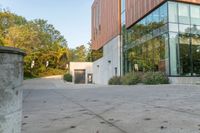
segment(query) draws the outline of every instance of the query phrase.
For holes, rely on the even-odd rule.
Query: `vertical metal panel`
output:
[[[120,34],[120,23],[121,25],[120,17],[120,0],[95,0],[92,7],[92,48],[96,50],[100,48],[113,38]],[[101,13],[100,19],[100,23],[98,27],[99,28],[96,28],[95,23],[95,16],[96,14],[94,8],[98,8],[99,7],[100,9],[100,15]]]

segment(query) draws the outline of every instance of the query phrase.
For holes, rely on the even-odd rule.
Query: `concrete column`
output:
[[[6,47],[1,47],[0,45],[0,133],[21,133],[22,105],[22,91],[20,88],[21,85],[23,80],[23,58],[25,54],[25,53],[18,49]]]

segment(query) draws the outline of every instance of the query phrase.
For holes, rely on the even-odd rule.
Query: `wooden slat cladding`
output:
[[[166,0],[126,0],[126,25],[127,29],[129,27],[136,22],[141,18],[143,17],[156,7],[160,4],[165,1],[168,1]],[[170,1],[184,2],[189,3],[200,4],[200,0],[172,0]]]
[[[92,48],[95,50],[97,50],[102,47],[109,41],[113,38],[120,34],[120,23],[121,25],[120,16],[120,0],[95,0],[92,7]]]
[[[137,21],[144,16],[153,9],[160,4],[166,0],[126,0],[126,27],[129,27]]]
[[[200,4],[200,0],[177,0],[177,1],[189,3]]]

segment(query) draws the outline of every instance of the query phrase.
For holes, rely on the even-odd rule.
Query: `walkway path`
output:
[[[148,86],[138,85],[140,86],[108,86],[86,85],[74,85],[65,83],[58,78],[50,78],[46,79],[40,79],[28,80],[24,82],[23,124],[23,128],[22,133],[200,133],[200,86],[178,85]]]

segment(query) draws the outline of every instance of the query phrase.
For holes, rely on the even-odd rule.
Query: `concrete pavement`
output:
[[[22,125],[23,125],[22,133],[200,133],[200,86],[196,85],[178,85],[146,86],[142,85],[134,86],[109,86],[87,85],[74,85],[65,83],[58,78],[49,78],[47,79],[40,79],[28,80],[24,82],[24,86],[23,121]]]

